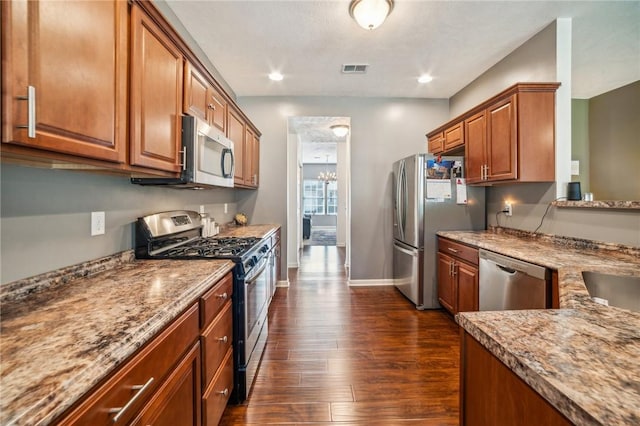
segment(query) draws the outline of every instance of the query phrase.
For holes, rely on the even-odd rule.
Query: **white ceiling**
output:
[[[588,98],[640,79],[640,1],[457,1],[397,0],[392,13],[380,28],[370,31],[358,27],[348,14],[349,0],[299,1],[207,1],[167,0],[168,4],[238,96],[353,96],[449,98],[558,17],[573,17],[573,97]],[[340,67],[346,63],[369,63],[369,71],[363,75],[343,75]],[[416,80],[421,73],[430,73],[434,79],[431,83],[420,85]],[[267,76],[273,70],[285,75],[282,82],[268,81]]]
[[[349,0],[252,0],[219,1],[165,0],[167,4],[215,66],[237,96],[339,96],[449,98],[557,18],[572,17],[572,97],[589,98],[640,79],[640,0],[626,1],[458,1],[396,0],[392,13],[382,26],[372,31],[361,29],[348,14]],[[344,117],[294,117],[289,120],[289,131],[300,135],[303,146],[303,163],[316,162],[335,161],[336,144],[346,140],[335,138],[328,128],[331,124],[349,121]],[[341,74],[342,64],[369,64],[369,70],[363,75]],[[273,71],[284,74],[284,81],[272,82],[266,76]],[[427,84],[417,84],[417,76],[429,73],[434,80]]]

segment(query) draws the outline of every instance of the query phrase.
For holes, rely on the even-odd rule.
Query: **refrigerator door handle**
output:
[[[399,251],[403,253],[411,256],[416,257],[418,256],[418,250],[414,249],[411,250],[407,249],[396,243],[394,243],[395,248]]]
[[[404,197],[403,190],[403,183],[405,171],[404,168],[405,165],[403,160],[399,166],[397,182],[396,183],[396,218],[400,239],[404,239],[404,223],[403,218],[405,215],[405,207],[403,203]]]

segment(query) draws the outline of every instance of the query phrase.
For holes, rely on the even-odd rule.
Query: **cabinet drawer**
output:
[[[226,354],[223,363],[216,376],[210,385],[206,390],[203,396],[203,425],[217,425],[221,418],[233,388],[233,364],[232,349],[229,349]]]
[[[438,247],[439,251],[446,253],[450,255],[466,261],[474,265],[478,265],[478,249],[459,243],[446,239],[440,237],[438,240]]]
[[[206,387],[213,378],[221,363],[225,355],[232,344],[232,305],[230,301],[224,307],[222,311],[202,334],[203,362],[203,387]]]
[[[194,305],[129,361],[102,386],[97,390],[79,407],[60,423],[62,424],[113,425],[128,424],[134,414],[138,412],[155,392],[171,370],[188,348],[198,338],[198,306]],[[113,420],[117,413],[109,412],[116,408],[120,408],[121,415],[117,422]],[[121,410],[129,401],[133,401],[125,410]]]
[[[225,277],[220,280],[217,284],[200,298],[200,325],[201,329],[206,329],[207,327],[222,308],[231,298],[233,291],[233,276],[231,271]]]

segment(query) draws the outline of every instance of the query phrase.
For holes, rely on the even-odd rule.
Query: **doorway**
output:
[[[310,260],[309,253],[313,253],[324,247],[342,252],[343,266],[349,266],[350,182],[350,131],[340,137],[335,134],[330,127],[338,125],[350,130],[350,117],[337,117],[299,116],[288,118],[288,199],[287,222],[289,231],[287,261],[289,268],[299,268],[301,262]],[[311,250],[314,246],[319,249]]]

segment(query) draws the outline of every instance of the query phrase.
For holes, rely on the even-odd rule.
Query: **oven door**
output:
[[[269,291],[269,280],[268,257],[264,256],[251,270],[245,279],[245,360],[247,364],[255,347],[266,318],[266,309]]]

